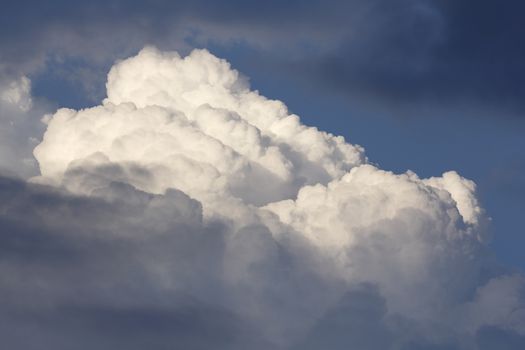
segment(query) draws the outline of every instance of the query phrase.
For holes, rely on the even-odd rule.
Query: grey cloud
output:
[[[46,188],[2,178],[0,203],[1,253],[2,338],[5,345],[15,349],[67,348],[74,347],[79,349],[124,347],[132,349],[148,348],[163,349],[176,345],[202,349],[212,346],[219,348],[234,348],[247,341],[245,333],[255,332],[234,313],[219,306],[200,301],[206,298],[210,301],[221,298],[221,284],[213,278],[220,274],[223,246],[223,230],[222,226],[205,227],[200,220],[200,206],[183,194],[173,191],[162,197],[157,197],[131,190],[124,185],[113,184],[107,190],[116,201],[77,197]],[[170,206],[169,217],[162,217],[162,206]],[[258,334],[253,334],[249,340],[256,346]]]
[[[0,183],[0,320],[3,343],[13,349],[76,348],[81,349],[125,347],[131,349],[168,349],[178,347],[197,349],[256,349],[281,348],[268,333],[272,325],[262,326],[250,309],[268,305],[262,320],[274,319],[279,323],[280,315],[294,316],[292,309],[305,301],[290,302],[300,288],[314,302],[319,296],[319,285],[313,271],[308,279],[301,279],[309,274],[293,261],[295,253],[287,244],[277,243],[264,226],[247,227],[233,233],[226,223],[215,221],[203,223],[201,205],[178,190],[170,190],[164,195],[152,195],[135,190],[129,185],[113,182],[100,190],[97,197],[74,196],[59,190],[2,177]]]
[[[64,305],[57,308],[28,313],[21,315],[8,313],[10,326],[6,328],[14,332],[2,334],[4,343],[20,349],[46,349],[52,346],[59,349],[73,348],[80,349],[112,349],[119,347],[130,349],[171,349],[176,348],[207,349],[211,348],[226,349],[243,349],[245,345],[255,349],[268,348],[268,344],[258,338],[256,334],[233,314],[227,311],[197,303],[187,298],[179,298],[174,307],[116,307],[112,305]],[[31,337],[26,337],[25,332],[31,332]]]
[[[328,349],[336,350],[348,348],[349,344],[360,349],[386,349],[391,348],[393,337],[385,322],[387,308],[386,303],[375,286],[368,284],[363,284],[348,292],[318,320],[305,337],[294,349],[303,349],[307,350]]]
[[[6,28],[0,38],[3,49],[0,60],[4,65],[4,72],[34,72],[47,63],[54,62],[59,72],[65,69],[70,84],[81,82],[93,98],[98,98],[103,85],[103,76],[111,63],[136,51],[146,44],[154,44],[162,48],[186,51],[192,46],[247,47],[246,65],[266,66],[271,74],[286,76],[299,84],[302,77],[343,94],[353,102],[382,108],[393,113],[408,115],[424,115],[430,105],[438,109],[453,109],[468,113],[522,116],[523,112],[523,90],[525,50],[520,40],[523,35],[519,15],[524,9],[520,2],[512,1],[501,6],[489,1],[436,1],[426,0],[366,1],[357,0],[346,2],[249,2],[233,1],[225,3],[202,1],[190,2],[123,2],[119,1],[79,3],[60,2],[46,3],[24,1],[8,4],[1,18]],[[41,87],[40,92],[54,96]],[[76,101],[82,105],[90,101]]]
[[[480,329],[477,333],[477,343],[480,350],[486,350],[498,348],[502,346],[501,344],[505,344],[503,348],[510,350],[515,350],[522,349],[525,345],[525,336],[521,335],[516,332],[492,326],[488,326]]]

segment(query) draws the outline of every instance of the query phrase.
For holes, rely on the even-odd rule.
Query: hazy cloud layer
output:
[[[32,150],[39,141],[42,133],[45,128],[39,121],[49,108],[47,104],[39,100],[34,102],[31,93],[31,81],[25,76],[20,76],[14,79],[2,78],[0,73],[0,173],[15,176],[27,177],[36,175],[38,172],[38,167],[32,154]]]
[[[246,80],[227,63],[204,50],[195,50],[186,57],[148,47],[135,56],[115,64],[108,75],[107,98],[98,106],[81,110],[61,109],[43,119],[48,130],[34,152],[42,173],[27,182],[0,177],[0,335],[10,349],[115,349],[168,349],[175,348],[208,349],[475,349],[525,345],[525,278],[498,265],[486,247],[486,217],[477,200],[475,184],[452,171],[426,180],[413,173],[393,174],[368,163],[363,149],[338,137],[304,125],[280,101],[270,100],[251,90]]]

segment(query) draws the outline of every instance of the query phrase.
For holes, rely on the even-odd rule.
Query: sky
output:
[[[525,44],[521,2],[409,0],[289,1],[56,1],[49,3],[25,0],[5,5],[0,17],[0,170],[1,296],[0,333],[12,349],[124,348],[259,349],[522,349],[525,344],[525,238],[521,223],[525,191]]]

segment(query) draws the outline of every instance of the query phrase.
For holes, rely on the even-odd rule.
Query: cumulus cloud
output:
[[[179,188],[200,200],[212,195],[227,196],[240,199],[247,203],[262,204],[291,197],[305,184],[324,183],[341,176],[351,168],[364,162],[362,147],[345,143],[344,139],[301,124],[298,117],[289,113],[282,102],[270,100],[249,89],[245,80],[223,60],[217,58],[203,50],[195,50],[185,59],[174,53],[162,53],[152,48],[147,48],[134,57],[116,64],[109,73],[107,86],[108,96],[102,106],[78,111],[61,109],[51,118],[44,140],[34,151],[44,180],[59,181],[76,167],[98,167],[105,162],[130,163],[138,164],[149,170],[153,178],[139,185],[140,179],[135,179],[134,186],[158,194],[171,187]],[[89,193],[93,188],[88,184],[83,190]]]
[[[483,349],[484,343],[524,342],[525,330],[523,276],[507,272],[491,259],[486,242],[486,217],[477,200],[474,183],[453,172],[423,180],[414,173],[394,174],[369,164],[362,147],[348,143],[345,139],[302,124],[280,101],[270,100],[251,89],[246,79],[227,63],[202,49],[185,56],[148,47],[135,56],[116,63],[108,74],[107,98],[98,106],[81,110],[61,109],[44,119],[48,129],[34,151],[41,173],[26,183],[2,178],[0,216],[2,231],[2,283],[4,337],[12,348],[37,349],[44,343],[60,348],[126,348],[265,349],[434,349],[438,348]],[[23,336],[30,328],[35,337]]]

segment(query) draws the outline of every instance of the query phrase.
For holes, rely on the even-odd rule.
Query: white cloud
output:
[[[249,89],[244,79],[224,61],[202,50],[195,50],[187,58],[181,58],[175,53],[162,53],[152,48],[146,48],[135,57],[120,62],[112,68],[108,78],[108,97],[101,106],[79,111],[60,109],[50,121],[44,140],[35,150],[42,174],[46,178],[59,181],[70,166],[76,166],[98,152],[105,156],[90,158],[91,166],[104,159],[110,162],[135,162],[149,169],[155,179],[138,188],[152,192],[159,193],[170,187],[178,188],[201,200],[211,195],[232,196],[257,205],[295,196],[298,189],[305,184],[324,183],[341,176],[353,167],[364,162],[362,147],[346,144],[343,139],[302,125],[297,116],[289,114],[285,105],[279,101],[270,100]]]
[[[382,333],[392,350],[416,344],[421,348],[451,344],[463,350],[474,349],[478,331],[489,325],[523,335],[523,312],[516,313],[525,300],[520,278],[506,277],[489,258],[484,239],[486,217],[477,200],[474,183],[452,172],[424,180],[412,172],[397,175],[368,164],[363,149],[338,137],[304,125],[279,101],[269,100],[258,93],[226,62],[200,49],[183,58],[176,53],[147,48],[135,56],[115,64],[108,75],[107,97],[100,106],[81,110],[61,109],[45,119],[47,130],[41,143],[33,150],[42,174],[31,181],[62,187],[82,197],[56,199],[53,195],[47,200],[58,207],[46,208],[46,203],[22,192],[7,199],[4,211],[20,215],[20,202],[42,221],[41,230],[61,233],[74,247],[76,238],[91,242],[98,235],[122,238],[122,243],[106,242],[108,265],[116,270],[84,287],[96,296],[104,286],[128,296],[125,287],[109,277],[116,275],[132,280],[137,270],[148,284],[131,298],[134,304],[151,306],[151,296],[165,296],[152,306],[169,309],[180,304],[171,297],[179,292],[195,295],[202,304],[226,310],[253,327],[271,348],[289,348],[314,334],[322,344],[367,345],[368,350],[379,344],[371,339]],[[87,297],[92,304],[103,305],[125,302],[119,298]],[[83,255],[90,262],[99,253],[88,245]],[[72,267],[80,276],[94,273],[81,264]],[[56,303],[63,303],[59,292],[50,290]],[[334,322],[342,331],[326,332]],[[362,331],[344,333],[345,325]],[[64,283],[61,273],[49,277]],[[114,257],[124,255],[124,263]]]

